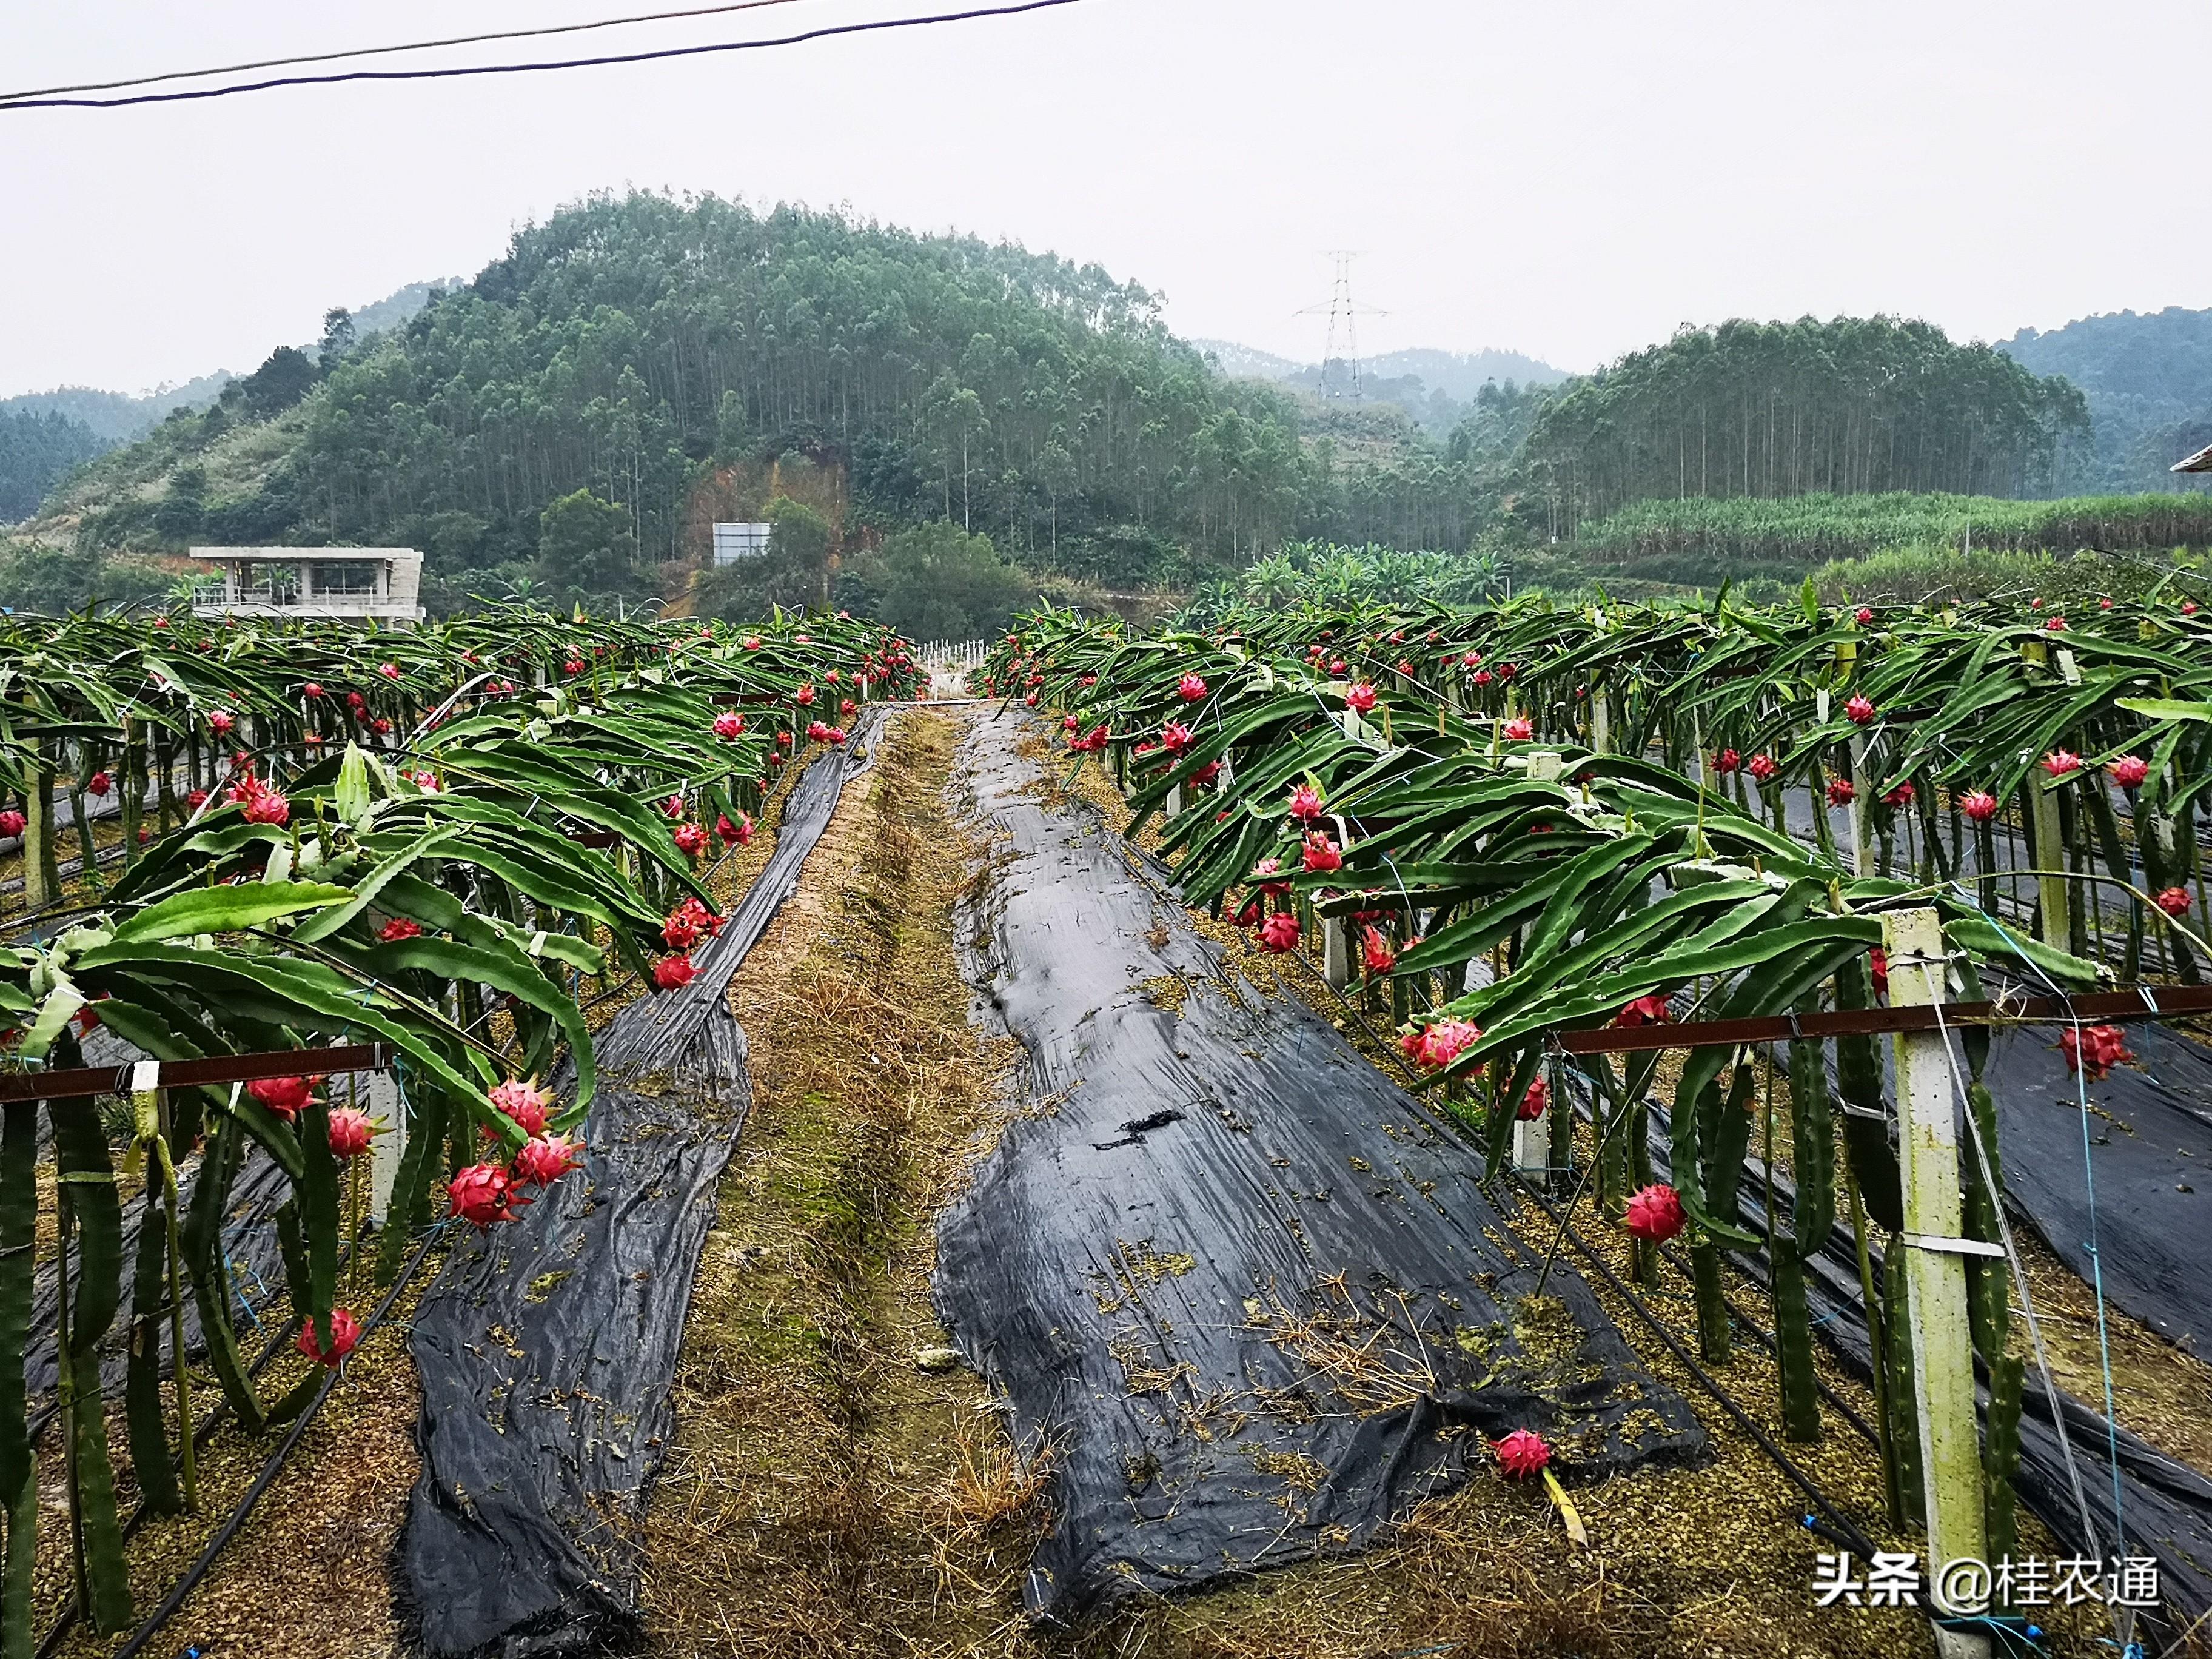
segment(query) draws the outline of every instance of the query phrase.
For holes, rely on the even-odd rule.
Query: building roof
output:
[[[195,546],[189,550],[191,557],[205,561],[308,562],[356,562],[376,559],[420,565],[424,555],[412,549],[332,546],[272,547]]]
[[[2212,446],[2208,446],[2172,465],[2169,471],[2179,473],[2212,472]]]

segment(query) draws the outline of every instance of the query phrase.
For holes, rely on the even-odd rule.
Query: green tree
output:
[[[840,605],[860,612],[862,608],[915,641],[986,638],[1000,631],[1017,611],[1037,601],[1036,579],[1003,558],[988,536],[967,533],[949,522],[935,522],[898,532],[841,574],[837,589]]]
[[[826,518],[803,503],[779,495],[764,508],[764,518],[773,527],[768,549],[760,555],[701,573],[696,583],[696,607],[702,613],[737,620],[757,618],[773,606],[823,608],[830,599],[830,565],[833,532]]]
[[[628,510],[581,489],[556,500],[540,514],[538,557],[538,578],[552,590],[566,597],[634,597],[644,591],[635,563],[635,542]]]

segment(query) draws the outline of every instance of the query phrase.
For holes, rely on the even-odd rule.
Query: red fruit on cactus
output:
[[[1513,1431],[1495,1443],[1493,1449],[1502,1472],[1510,1478],[1522,1479],[1542,1473],[1551,1459],[1551,1449],[1541,1436],[1526,1428]]]
[[[395,663],[389,661],[380,664],[377,672],[385,678],[391,680],[396,680],[400,678],[401,672]]]
[[[1772,756],[1763,752],[1752,757],[1747,763],[1747,770],[1754,781],[1763,783],[1772,779],[1778,771],[1778,764]]]
[[[106,771],[95,771],[87,781],[88,793],[95,797],[104,797],[112,792],[113,787],[112,778]]]
[[[1899,809],[1911,805],[1917,798],[1916,787],[1909,780],[1900,782],[1882,796],[1883,804],[1893,809]]]
[[[1298,941],[1300,930],[1296,918],[1285,911],[1267,916],[1261,927],[1260,940],[1263,948],[1270,952],[1283,953],[1294,950]]]
[[[1313,831],[1305,835],[1303,849],[1303,862],[1305,871],[1317,872],[1333,872],[1341,868],[1343,860],[1340,853],[1325,831]]]
[[[287,797],[275,790],[264,788],[255,793],[244,803],[243,816],[247,823],[282,827],[289,822],[289,809]]]
[[[364,712],[367,706],[365,696],[358,691],[349,691],[346,695],[346,700],[350,710],[357,715]]]
[[[385,923],[379,932],[379,939],[384,943],[398,943],[419,936],[422,931],[421,925],[411,918],[394,917]]]
[[[1516,1110],[1516,1118],[1520,1121],[1533,1121],[1541,1117],[1548,1107],[1548,1091],[1547,1080],[1540,1076],[1532,1081]]]
[[[228,734],[235,725],[234,717],[227,710],[218,708],[210,713],[208,721],[210,730],[217,735]]]
[[[1061,728],[1065,732],[1073,733],[1080,731],[1080,723],[1077,717],[1073,714],[1065,714],[1062,719]]]
[[[23,814],[13,809],[0,811],[0,836],[12,837],[21,836],[27,826],[27,819]]]
[[[2124,1034],[2118,1027],[2106,1024],[2078,1029],[2070,1025],[2062,1031],[2059,1045],[2071,1072],[2085,1072],[2092,1080],[2103,1080],[2112,1065],[2136,1058],[2125,1048]]]
[[[190,791],[186,798],[188,807],[195,812],[204,805],[209,798],[208,791],[201,788],[195,788]]]
[[[1621,1027],[1634,1027],[1650,1024],[1667,1023],[1669,1018],[1667,1000],[1662,994],[1654,993],[1632,1000],[1616,1016],[1611,1024]]]
[[[2141,756],[2125,755],[2108,763],[2107,770],[2113,781],[2124,790],[2138,789],[2148,777],[2148,763]]]
[[[1886,950],[1881,946],[1874,946],[1870,953],[1870,971],[1874,991],[1879,995],[1887,995],[1889,983],[1888,969]]]
[[[1377,694],[1371,684],[1363,681],[1351,686],[1346,695],[1346,705],[1356,713],[1364,715],[1372,711],[1377,702]]]
[[[2081,757],[2060,748],[2052,751],[2045,756],[2041,763],[2047,774],[2054,779],[2063,778],[2079,771],[2082,764]]]
[[[1635,1237],[1656,1243],[1669,1240],[1682,1232],[1687,1224],[1687,1215],[1674,1188],[1666,1183],[1655,1183],[1638,1191],[1629,1199],[1625,1218],[1627,1230]]]
[[[2192,599],[2187,599],[2183,601],[2179,608],[2183,616],[2192,616],[2197,613],[2199,607],[2197,602]]]
[[[1480,1029],[1470,1022],[1456,1019],[1446,1019],[1428,1025],[1421,1034],[1421,1040],[1414,1056],[1419,1063],[1432,1069],[1441,1070],[1451,1065],[1467,1048],[1481,1037]]]
[[[541,1135],[533,1137],[517,1151],[510,1164],[512,1180],[540,1187],[548,1186],[571,1170],[580,1166],[581,1143],[564,1135]]]
[[[1395,952],[1384,936],[1371,924],[1364,927],[1363,945],[1366,970],[1371,975],[1388,974],[1395,965]]]
[[[248,1094],[270,1111],[290,1122],[308,1102],[312,1092],[312,1079],[303,1075],[253,1079],[246,1085]]]
[[[1273,856],[1260,860],[1255,864],[1252,879],[1259,884],[1261,893],[1269,896],[1279,896],[1288,894],[1291,887],[1287,882],[1261,879],[1278,876],[1281,868],[1280,860]]]
[[[1347,665],[1341,657],[1331,659],[1328,666],[1328,672],[1333,676],[1341,676],[1346,672]]]
[[[1507,741],[1516,742],[1530,740],[1533,737],[1533,724],[1528,719],[1516,717],[1504,721],[1501,729],[1502,737]]]
[[[714,721],[713,730],[714,737],[725,740],[732,740],[745,731],[745,723],[743,716],[733,711],[720,714]]]
[[[1717,752],[1713,757],[1713,769],[1717,773],[1723,775],[1734,774],[1741,769],[1742,763],[1740,752],[1729,747]]]
[[[2066,630],[2066,623],[2063,616],[2054,615],[2045,623],[2045,630],[2054,633]]]
[[[318,683],[310,682],[304,684],[302,688],[302,696],[310,699],[319,699],[325,695],[323,687]]]
[[[348,1310],[334,1309],[330,1315],[331,1346],[326,1351],[318,1346],[315,1321],[311,1318],[304,1324],[295,1345],[299,1352],[327,1366],[337,1366],[356,1348],[362,1333],[359,1322]]]
[[[1477,670],[1472,678],[1472,683],[1478,687],[1486,687],[1493,682],[1493,676],[1489,669],[1485,668]]]
[[[538,1088],[532,1080],[509,1079],[489,1090],[488,1096],[491,1106],[520,1127],[527,1136],[542,1133],[553,1098],[550,1091]]]
[[[847,741],[848,732],[842,726],[830,726],[824,733],[825,740],[834,746],[842,745]]]
[[[811,706],[816,702],[817,695],[815,687],[810,684],[801,684],[794,695],[794,702],[800,707]]]
[[[1161,745],[1171,755],[1180,755],[1189,747],[1193,736],[1189,728],[1178,722],[1170,722],[1164,726],[1160,740]]]
[[[2101,611],[2108,611],[2113,608],[2113,602],[2108,596],[2100,599],[2099,607]]]
[[[1874,620],[1874,613],[1870,608],[1863,606],[1858,608],[1855,613],[1855,619],[1857,623],[1863,626],[1871,623]]]
[[[742,648],[750,652],[757,651],[763,647],[763,641],[758,635],[749,635],[742,641]]]
[[[1317,792],[1310,785],[1300,784],[1291,790],[1286,806],[1289,816],[1304,823],[1310,823],[1323,815],[1323,804]]]
[[[341,1159],[351,1158],[368,1150],[376,1130],[373,1121],[366,1113],[352,1108],[333,1108],[328,1115],[328,1144],[332,1155]]]
[[[1958,799],[1960,811],[1970,820],[1978,823],[1987,823],[1996,816],[2001,805],[1995,796],[1986,792],[1978,790],[1969,792]]]
[[[449,1216],[464,1219],[481,1229],[487,1229],[503,1218],[509,1218],[515,1206],[511,1178],[504,1167],[492,1164],[479,1164],[462,1169],[453,1176],[448,1185]]]
[[[658,990],[667,991],[678,989],[690,982],[696,974],[696,967],[688,955],[672,955],[662,958],[654,963],[653,970],[653,981]]]
[[[1194,702],[1202,700],[1207,694],[1208,689],[1206,682],[1196,673],[1187,673],[1180,678],[1177,687],[1177,696],[1185,702]]]
[[[1847,719],[1856,725],[1865,726],[1874,721],[1877,714],[1876,707],[1864,696],[1855,695],[1845,703],[1844,713]]]
[[[2191,899],[2187,890],[2179,886],[2172,886],[2163,890],[2155,896],[2154,902],[2159,909],[2170,917],[2179,918],[2188,915],[2191,907]]]
[[[1828,803],[1832,806],[1849,805],[1856,798],[1856,787],[1848,779],[1838,778],[1831,781],[1826,787],[1826,794]]]
[[[393,723],[390,719],[380,717],[373,722],[372,729],[380,735],[388,735],[393,731]]]
[[[564,661],[562,666],[564,674],[573,677],[580,674],[584,671],[585,664],[580,659],[572,658]]]
[[[707,831],[698,824],[686,823],[677,827],[672,836],[678,848],[688,856],[696,857],[705,849],[708,840]]]

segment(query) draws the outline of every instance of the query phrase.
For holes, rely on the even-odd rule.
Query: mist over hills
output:
[[[2094,487],[2118,489],[2166,489],[2179,485],[2167,469],[2172,462],[2212,441],[2212,310],[2170,307],[2152,314],[2123,311],[2081,318],[2049,332],[2026,327],[1996,347],[2039,374],[2062,374],[2081,390],[2088,404],[2094,435]]]
[[[1522,387],[1558,385],[1570,378],[1566,372],[1522,353],[1492,348],[1466,353],[1415,347],[1361,358],[1358,366],[1361,400],[1398,406],[1419,427],[1437,436],[1448,433],[1462,420],[1486,383]],[[1300,362],[1231,341],[1200,338],[1191,343],[1231,378],[1267,381],[1318,396],[1322,390],[1324,368],[1319,363]],[[1332,387],[1346,386],[1351,380],[1349,365],[1332,360],[1328,374]]]

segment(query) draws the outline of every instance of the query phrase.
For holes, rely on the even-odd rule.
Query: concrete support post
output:
[[[1166,798],[1164,811],[1167,818],[1171,819],[1180,816],[1183,809],[1183,786],[1179,782],[1171,787]]]
[[[2031,769],[2027,784],[2034,841],[2034,867],[2044,873],[2037,877],[2040,908],[2037,937],[2043,942],[2063,951],[2070,949],[2068,883],[2063,873],[2066,857],[2057,793],[2043,787],[2042,768]]]
[[[1340,988],[1349,984],[1352,976],[1352,958],[1348,923],[1342,915],[1321,918],[1322,975],[1329,985]]]
[[[1514,1127],[1513,1155],[1516,1170],[1535,1177],[1547,1175],[1550,1164],[1550,1113],[1547,1111],[1534,1119],[1516,1119]]]
[[[371,1073],[368,1089],[367,1114],[381,1130],[372,1140],[368,1219],[383,1225],[388,1217],[400,1163],[407,1144],[407,1130],[404,1106],[397,1080],[391,1073]]]
[[[1942,1034],[1899,1033],[1893,1038],[1899,1115],[1905,1231],[1889,1248],[1905,1249],[1917,1411],[1929,1536],[1925,1561],[1933,1593],[1944,1564],[1969,1558],[1987,1560],[1983,1475],[1964,1254],[1988,1248],[1964,1238],[1955,1095]],[[1887,913],[1881,917],[1893,1006],[1925,1006],[1943,1000],[1945,964],[1939,912],[1925,908]],[[1991,1649],[1984,1632],[1937,1630],[1936,1641],[1942,1659],[1988,1659]]]
[[[1866,765],[1866,739],[1856,735],[1850,741],[1853,794],[1850,812],[1854,874],[1863,878],[1875,873],[1875,863],[1868,831],[1869,808],[1870,780]]]

